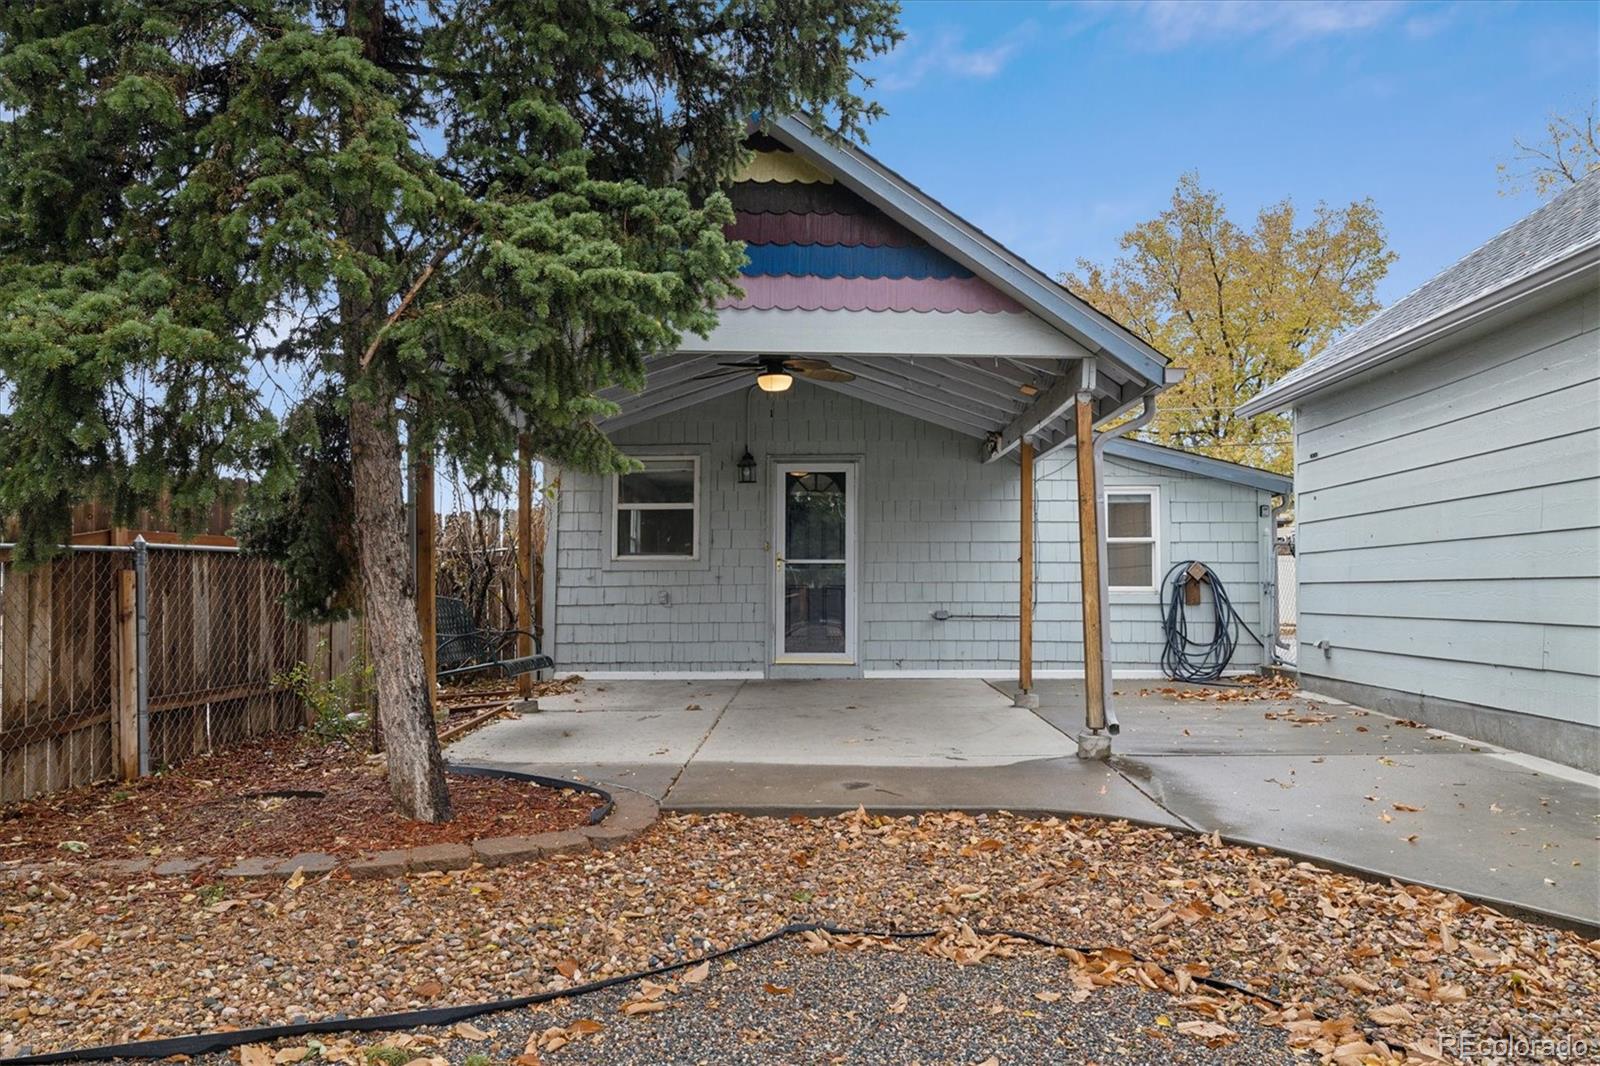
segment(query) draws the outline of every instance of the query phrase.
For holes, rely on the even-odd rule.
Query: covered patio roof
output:
[[[603,394],[621,407],[602,427],[615,430],[749,387],[754,375],[709,376],[724,362],[795,357],[821,359],[856,376],[851,381],[817,383],[975,438],[974,459],[990,461],[1012,453],[1026,437],[1041,456],[1072,441],[1077,396],[1092,396],[1092,420],[1098,423],[1130,408],[1177,380],[1161,354],[855,145],[820,134],[802,115],[777,119],[758,138],[755,162],[734,186],[733,203],[742,221],[730,231],[750,243],[745,300],[724,301],[717,326],[707,338],[687,337],[678,350],[648,359],[646,385],[638,394],[615,388]]]
[[[782,353],[827,359],[833,366],[856,375],[853,381],[814,384],[912,415],[974,438],[974,459],[991,460],[1011,453],[1026,435],[1042,456],[1073,441],[1073,403],[1078,390],[1093,391],[1098,422],[1140,403],[1147,392],[1142,383],[1120,382],[1102,372],[1093,357],[1061,358],[861,353],[807,345],[802,334],[791,334]],[[601,424],[609,432],[754,386],[754,375],[703,376],[720,370],[719,363],[751,357],[752,351],[698,351],[686,349],[647,360],[647,386],[636,394],[615,388],[602,394],[620,406],[619,412]]]

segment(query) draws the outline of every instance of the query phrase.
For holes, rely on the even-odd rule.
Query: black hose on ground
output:
[[[1213,568],[1192,559],[1173,564],[1160,585],[1165,605],[1162,620],[1164,644],[1161,660],[1164,675],[1175,681],[1205,683],[1216,682],[1228,667],[1238,644],[1238,629],[1242,626],[1258,644],[1262,643],[1232,605],[1225,586]],[[1201,602],[1205,601],[1204,590],[1210,588],[1211,633],[1208,639],[1198,640],[1191,638],[1184,594],[1192,581],[1202,589]]]
[[[4,1066],[51,1066],[55,1064],[130,1059],[157,1059],[214,1053],[245,1045],[319,1034],[398,1031],[427,1026],[444,1026],[489,1014],[592,993],[620,985],[677,971],[758,948],[785,937],[815,931],[837,936],[861,936],[903,940],[928,939],[944,930],[860,930],[843,928],[822,922],[796,922],[782,926],[766,935],[694,958],[562,989],[500,1000],[353,1018],[338,1018],[75,1049],[3,1059]],[[1086,956],[1100,949],[1065,944],[1037,934],[1003,929],[974,929],[980,937],[1004,936],[1055,949],[1073,949]],[[1190,975],[1195,984],[1223,991],[1242,994],[1280,1009],[1285,1005],[1271,996],[1229,980]],[[1164,972],[1176,977],[1173,968],[1156,962]],[[1130,954],[1134,962],[1148,962]]]

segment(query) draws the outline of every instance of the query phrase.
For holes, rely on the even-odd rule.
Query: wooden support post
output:
[[[120,778],[126,781],[136,780],[139,775],[138,724],[137,719],[138,697],[137,689],[138,675],[136,636],[136,575],[132,569],[118,571],[115,625],[117,644],[115,688],[117,694],[115,726],[117,768]]]
[[[1095,488],[1097,483],[1093,431],[1095,417],[1093,393],[1078,392],[1075,402],[1075,441],[1081,571],[1082,624],[1085,672],[1085,707],[1087,728],[1098,733],[1106,727],[1104,686],[1103,623],[1100,572],[1102,562],[1099,556],[1099,512]]]
[[[1021,697],[1029,694],[1033,687],[1034,556],[1034,446],[1031,440],[1024,438],[1020,443],[1020,505],[1019,526],[1020,548],[1019,597],[1019,640],[1018,685]]]
[[[534,655],[534,643],[532,635],[534,624],[532,597],[533,592],[532,509],[533,482],[532,459],[529,440],[525,435],[519,438],[518,503],[516,538],[517,599],[518,656],[523,657]],[[517,676],[517,692],[524,698],[531,696],[533,689],[534,673],[526,672]]]
[[[437,667],[436,571],[435,534],[435,502],[434,469],[430,457],[416,459],[413,472],[414,484],[416,553],[415,562],[416,608],[420,628],[425,685],[429,695],[431,708],[437,713],[438,704],[436,679]]]

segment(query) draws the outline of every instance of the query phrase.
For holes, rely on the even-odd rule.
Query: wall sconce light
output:
[[[737,463],[738,475],[738,482],[742,484],[754,484],[757,479],[757,466],[756,461],[747,447],[743,455]]]

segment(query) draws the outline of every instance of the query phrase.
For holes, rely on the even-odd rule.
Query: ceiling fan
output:
[[[805,358],[788,358],[773,356],[734,362],[717,363],[718,369],[697,376],[696,380],[725,377],[756,371],[756,385],[764,391],[774,393],[786,391],[792,385],[795,375],[816,381],[843,382],[853,381],[857,375],[834,367],[825,360]]]

